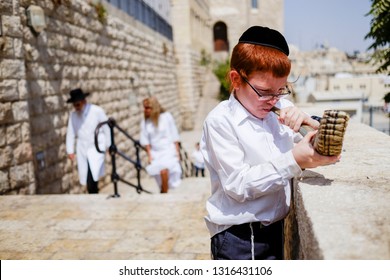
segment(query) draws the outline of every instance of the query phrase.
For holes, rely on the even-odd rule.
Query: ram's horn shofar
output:
[[[317,152],[322,155],[330,156],[337,155],[341,154],[343,144],[344,136],[349,119],[349,116],[346,112],[337,110],[325,110],[322,118],[320,121],[320,125],[317,133],[314,138],[313,145]],[[304,125],[298,130],[304,137],[308,132],[314,130],[310,126]],[[279,116],[281,110],[273,106],[272,111]]]
[[[347,126],[349,120],[349,116],[346,112],[337,110],[325,110],[320,122],[320,126],[314,140],[313,146],[319,154],[324,155],[330,156],[337,155],[341,154],[343,144],[344,136]]]

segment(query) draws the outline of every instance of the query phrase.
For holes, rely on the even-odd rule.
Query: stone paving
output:
[[[101,190],[99,194],[65,195],[0,196],[0,259],[19,260],[25,259],[46,260],[80,260],[84,259],[97,260],[146,260],[150,259],[167,260],[210,260],[209,235],[203,218],[205,214],[205,204],[210,191],[210,182],[207,176],[203,178],[188,177],[183,179],[181,186],[164,194],[160,194],[156,182],[150,177],[142,178],[141,183],[143,188],[153,194],[144,193],[138,194],[133,188],[121,183],[118,184],[119,198],[113,198],[114,190],[113,184]],[[218,91],[218,83],[214,80],[210,80],[205,92],[211,94],[201,98],[195,130],[181,132],[182,145],[190,155],[200,137],[203,120],[208,112],[218,101],[213,97]]]
[[[150,194],[145,193],[139,194],[132,188],[125,185],[118,185],[119,198],[112,198],[113,189],[108,188],[95,195],[46,195],[24,196],[0,196],[0,259],[36,259],[43,260],[80,259],[103,260],[116,259],[182,259],[186,260],[199,259],[209,259],[209,235],[203,219],[205,212],[205,204],[209,191],[209,178],[198,178],[190,177],[184,179],[181,187],[163,195],[158,192],[156,184],[152,179],[143,179],[143,188],[154,193]]]

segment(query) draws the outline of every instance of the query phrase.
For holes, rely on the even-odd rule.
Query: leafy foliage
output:
[[[375,62],[381,64],[377,70],[379,72],[385,72],[390,73],[390,50],[389,46],[390,42],[390,0],[372,0],[372,5],[370,11],[366,15],[370,15],[373,17],[371,21],[371,27],[369,33],[365,37],[365,39],[370,38],[374,39],[374,42],[370,45],[368,49],[374,51],[372,58]]]
[[[214,73],[217,77],[220,82],[220,88],[219,99],[221,100],[225,100],[229,98],[230,94],[230,83],[227,77],[227,75],[230,69],[230,63],[228,59],[226,61],[217,63],[213,70]]]
[[[103,4],[99,1],[98,3],[90,3],[94,6],[97,16],[98,20],[103,24],[105,24],[107,20],[107,10]]]

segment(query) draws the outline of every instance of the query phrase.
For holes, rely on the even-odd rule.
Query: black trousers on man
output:
[[[88,162],[88,166],[87,183],[87,187],[88,193],[93,194],[97,193],[99,192],[98,185],[98,181],[94,181],[90,168],[89,164]]]

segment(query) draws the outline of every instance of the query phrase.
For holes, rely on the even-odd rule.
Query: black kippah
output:
[[[289,48],[287,43],[285,39],[281,33],[273,29],[267,27],[257,26],[252,26],[243,33],[239,39],[239,43],[246,43],[265,46],[277,49],[281,51],[288,56],[289,54]]]

